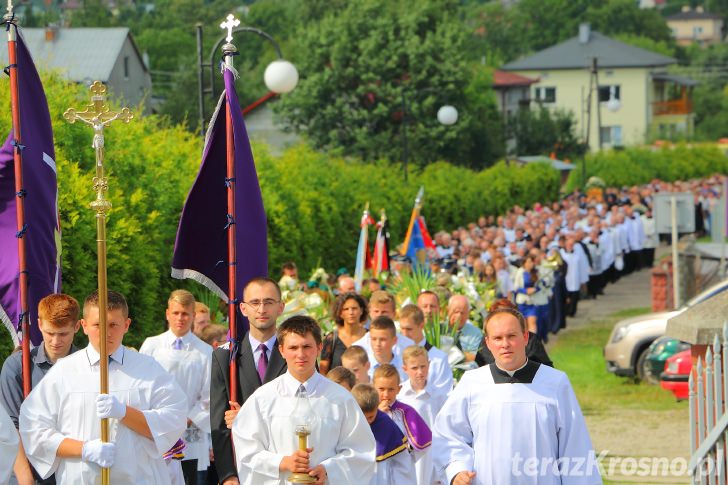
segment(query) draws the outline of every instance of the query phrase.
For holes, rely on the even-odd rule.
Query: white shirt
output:
[[[194,426],[189,426],[183,437],[186,446],[184,452],[184,460],[197,459],[198,470],[206,470],[209,465],[209,444],[207,436],[211,431],[210,426],[210,388],[212,347],[190,332],[181,337],[183,349],[177,350],[173,347],[177,336],[169,330],[161,334],[146,339],[140,349],[140,353],[150,356],[157,360],[164,369],[172,375],[186,394],[188,407],[186,417],[193,422]]]
[[[403,383],[400,391],[397,396],[397,400],[414,408],[432,429],[437,415],[447,398],[447,394],[442,393],[433,388],[428,379],[425,389],[418,391],[413,391],[410,381]],[[415,463],[415,467],[417,478],[417,483],[422,484],[429,485],[436,482],[436,476],[432,454],[428,452],[419,460]],[[431,446],[428,450],[432,450]]]
[[[369,331],[362,337],[351,345],[356,345],[364,348],[372,365],[376,363],[371,345],[370,336]],[[401,334],[397,333],[397,341],[393,348],[393,355],[401,355],[404,350],[409,346],[414,345],[414,342],[409,338]]]
[[[398,371],[400,376],[400,383],[404,382],[409,379],[408,375],[404,372],[402,360],[399,355],[394,355],[391,361],[386,363],[393,365]],[[371,382],[373,382],[374,371],[384,362],[380,364],[374,357],[370,362],[370,366],[368,372],[369,377]]]
[[[313,417],[310,426],[309,446],[314,448],[310,458],[311,467],[323,464],[328,476],[328,484],[339,484],[368,483],[375,472],[375,441],[369,425],[353,396],[345,389],[315,372],[309,380],[304,383]],[[289,372],[260,387],[245,403],[235,419],[232,430],[239,480],[242,485],[284,485],[290,474],[278,472],[281,459],[298,449],[298,439],[294,432],[298,420],[293,416],[298,400],[295,396],[300,384]]]
[[[23,404],[20,411],[20,433],[29,461],[44,479],[55,472],[57,483],[78,484],[83,485],[100,483],[101,468],[93,463],[84,462],[79,458],[58,458],[55,453],[65,437],[82,441],[100,438],[100,422],[96,414],[96,398],[99,393],[99,353],[90,345],[84,349],[59,360],[33,390]],[[109,393],[143,413],[154,439],[149,439],[138,434],[115,419],[109,419],[109,439],[116,444],[115,462],[110,471],[111,483],[132,483],[136,485],[170,484],[170,475],[161,456],[173,446],[185,430],[187,405],[186,396],[174,379],[154,359],[122,346],[113,353],[109,365]]]
[[[448,354],[433,345],[428,351],[429,366],[428,375],[428,382],[433,389],[445,396],[453,389],[453,376],[451,367],[448,361]],[[414,344],[425,347],[426,340],[424,338],[421,342]]]
[[[15,460],[18,451],[19,437],[14,425],[11,419],[3,406],[0,406],[0,484],[7,483],[12,473]]]
[[[659,243],[658,235],[656,232],[655,220],[651,217],[649,218],[645,215],[641,216],[645,237],[644,248],[649,249],[653,249],[657,247]]]
[[[466,372],[436,418],[433,430],[433,451],[436,469],[445,471],[447,484],[461,471],[475,471],[477,485],[527,484],[540,485],[594,485],[602,483],[593,449],[582,413],[566,374],[544,365],[540,365],[531,383],[512,383],[495,384],[490,365]],[[569,462],[568,472],[577,460],[583,465],[568,476],[554,475],[552,466],[547,466],[544,475],[540,474],[541,465],[549,460],[551,464],[558,459]],[[536,460],[536,473],[530,473],[526,462]]]

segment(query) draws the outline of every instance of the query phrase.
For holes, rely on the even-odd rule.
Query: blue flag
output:
[[[178,229],[172,265],[172,276],[176,278],[190,278],[202,284],[228,302],[228,264],[234,264],[236,268],[236,295],[242,299],[242,288],[253,278],[267,276],[267,225],[260,187],[249,141],[235,89],[235,80],[232,72],[226,68],[224,73],[225,91],[221,96],[208,128],[200,169],[183,208]],[[226,120],[224,103],[230,103],[234,136],[235,184],[235,219],[230,216],[227,209],[226,150]],[[235,229],[237,261],[228,262],[227,228],[231,223]],[[240,336],[246,329],[247,321],[241,317]]]
[[[406,249],[406,256],[409,258],[412,265],[417,266],[425,265],[427,261],[427,257],[425,240],[418,220],[413,225],[410,237],[409,244]]]
[[[32,345],[38,345],[43,338],[37,326],[37,307],[40,300],[49,294],[59,292],[61,284],[60,249],[60,226],[58,214],[58,196],[55,157],[51,120],[44,90],[30,54],[18,32],[16,45],[20,119],[23,189],[25,224],[21,230],[17,231],[14,151],[17,145],[13,129],[0,150],[0,318],[11,333],[15,344],[19,343],[18,334],[21,318],[18,251],[17,247],[18,237],[24,237],[28,280],[28,305]]]

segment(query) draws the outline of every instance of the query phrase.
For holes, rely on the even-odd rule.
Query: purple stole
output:
[[[370,426],[376,442],[376,462],[383,461],[403,451],[408,449],[407,439],[394,421],[381,411],[377,411],[376,417]]]
[[[422,450],[430,446],[432,442],[432,433],[428,425],[415,409],[408,405],[396,400],[390,407],[392,412],[400,414],[403,418],[406,434],[409,442],[415,450]]]

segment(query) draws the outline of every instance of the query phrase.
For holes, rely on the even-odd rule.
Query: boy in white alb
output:
[[[378,367],[374,373],[373,384],[379,395],[380,400],[379,409],[388,415],[398,426],[408,439],[416,472],[421,471],[422,475],[417,474],[417,484],[431,484],[432,456],[432,435],[430,427],[414,408],[398,400],[397,395],[401,388],[399,377],[399,373],[392,365],[384,364]]]
[[[285,374],[258,388],[242,407],[235,418],[232,428],[239,482],[243,485],[285,485],[291,473],[304,473],[315,478],[315,485],[353,483],[357,481],[368,483],[375,471],[375,440],[363,414],[352,395],[341,386],[325,378],[316,371],[316,360],[322,348],[321,329],[313,318],[303,316],[294,316],[285,321],[278,330],[279,351],[286,361],[288,370]],[[307,451],[299,450],[295,429],[302,424],[306,424],[310,431]],[[307,408],[306,423],[302,423],[297,413],[299,406]]]
[[[446,394],[429,385],[428,378],[429,361],[427,352],[424,347],[416,346],[410,346],[403,351],[403,368],[410,378],[403,383],[397,396],[397,400],[414,408],[431,429],[440,409],[447,398]],[[416,469],[420,484],[428,485],[437,482],[431,453],[426,453],[422,460],[418,461]]]
[[[352,393],[363,412],[369,424],[375,439],[377,448],[376,455],[376,472],[371,481],[371,485],[417,485],[418,483],[412,458],[410,454],[407,438],[394,421],[378,408],[379,402],[379,396],[375,388],[369,384],[358,384],[352,389]]]
[[[21,406],[19,430],[29,462],[43,478],[55,473],[57,482],[63,484],[92,484],[100,482],[101,466],[110,468],[111,483],[143,485],[164,485],[170,483],[169,472],[161,456],[181,437],[185,427],[187,401],[184,393],[172,377],[153,359],[123,346],[122,340],[130,325],[126,301],[121,294],[110,291],[108,297],[107,322],[107,349],[109,394],[99,394],[100,381],[99,370],[100,355],[99,300],[97,292],[85,300],[81,325],[89,340],[87,347],[57,362],[33,390]],[[100,439],[100,418],[109,418],[110,443],[102,443]]]

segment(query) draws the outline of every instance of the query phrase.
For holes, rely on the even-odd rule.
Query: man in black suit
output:
[[[227,345],[216,349],[213,353],[211,372],[210,415],[214,460],[221,485],[235,485],[239,484],[232,446],[231,431],[232,422],[241,406],[261,385],[274,379],[286,372],[286,363],[279,352],[276,337],[276,320],[283,311],[285,305],[281,300],[281,292],[277,282],[267,278],[257,278],[250,281],[243,290],[243,301],[240,306],[242,312],[249,320],[251,330],[241,339],[237,355],[238,383],[236,396],[231,398],[229,386],[229,375],[230,351]]]

